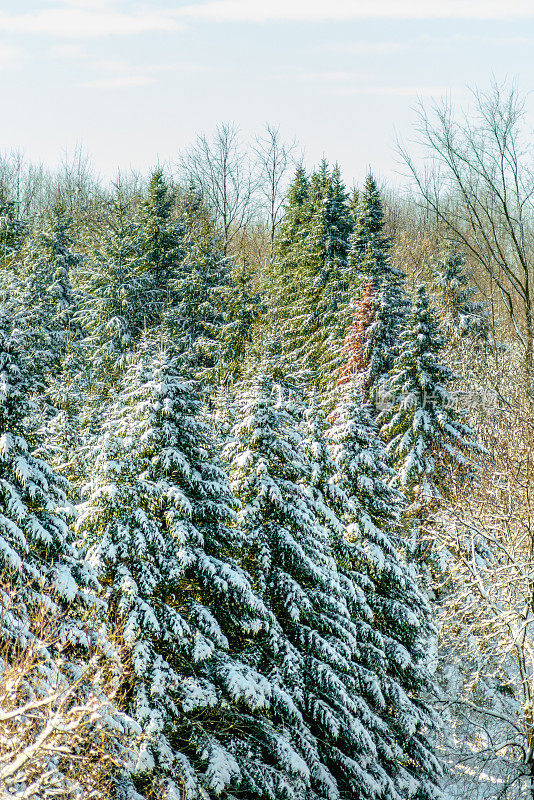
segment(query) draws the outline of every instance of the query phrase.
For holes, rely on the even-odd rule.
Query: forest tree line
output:
[[[422,111],[421,126],[437,162],[449,169],[447,180],[424,182],[409,157],[421,194],[402,198],[368,175],[361,187],[348,191],[337,164],[307,170],[271,126],[246,154],[233,126],[221,126],[212,139],[202,136],[180,159],[179,178],[164,168],[105,187],[92,179],[82,158],[53,179],[6,156],[1,163],[0,288],[0,520],[1,590],[0,780],[7,797],[125,798],[429,799],[533,796],[533,725],[531,474],[532,354],[529,179],[518,163],[520,99],[495,90],[477,99],[484,114],[476,134],[443,111],[433,123]]]

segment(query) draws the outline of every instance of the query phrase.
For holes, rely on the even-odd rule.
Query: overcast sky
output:
[[[517,78],[524,93],[532,89],[534,73],[534,0],[198,0],[194,1],[164,0],[3,0],[0,4],[1,150],[22,150],[30,158],[53,166],[81,143],[102,175],[110,178],[117,168],[147,170],[157,162],[171,162],[199,131],[211,132],[219,121],[234,121],[247,137],[260,130],[266,121],[278,126],[285,137],[299,139],[310,165],[323,157],[341,164],[347,183],[360,180],[370,166],[379,177],[397,182],[398,163],[394,147],[396,135],[408,140],[415,118],[414,109],[419,97],[425,104],[447,93],[461,105],[469,100],[467,86],[487,87],[493,73],[498,79]]]

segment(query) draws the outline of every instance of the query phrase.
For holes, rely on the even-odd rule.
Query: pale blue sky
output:
[[[177,153],[200,131],[211,132],[219,121],[234,121],[247,137],[260,130],[266,121],[279,126],[284,137],[298,139],[310,164],[324,156],[341,164],[347,182],[359,181],[370,166],[378,176],[396,181],[395,134],[409,138],[418,94],[426,103],[448,91],[460,104],[468,99],[466,85],[488,86],[491,76],[517,78],[524,93],[532,89],[534,73],[534,0],[215,0],[145,0],[2,0],[0,7],[0,54],[2,123],[0,127],[0,150],[21,149],[31,158],[52,166],[81,142],[103,176],[110,177],[118,167],[146,170],[159,161],[175,161]]]

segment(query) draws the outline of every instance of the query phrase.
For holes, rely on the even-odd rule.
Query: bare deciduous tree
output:
[[[422,195],[424,203],[455,239],[460,241],[498,289],[517,336],[523,346],[525,370],[532,398],[534,394],[534,274],[532,265],[534,252],[534,164],[531,152],[524,144],[522,125],[525,105],[515,86],[507,89],[494,84],[488,92],[473,91],[474,106],[469,115],[456,116],[450,100],[444,100],[429,111],[421,105],[418,120],[418,143],[427,155],[426,169],[420,168],[404,146],[399,147],[401,154]]]
[[[281,218],[286,194],[286,180],[289,170],[295,163],[294,154],[297,146],[295,141],[288,144],[281,141],[279,128],[267,124],[264,133],[256,138],[255,152],[258,162],[260,177],[260,184],[259,189],[264,201],[267,211],[267,220],[269,232],[270,256],[272,256],[276,229]]]
[[[496,428],[489,441],[492,452],[478,483],[468,488],[457,485],[455,502],[442,510],[431,535],[440,541],[444,575],[439,591],[441,598],[442,663],[441,678],[444,686],[443,713],[450,712],[445,748],[456,779],[449,793],[451,797],[487,798],[513,800],[534,796],[534,450],[531,418],[509,408],[495,417]]]
[[[60,797],[66,800],[105,800],[114,796],[112,785],[113,775],[130,756],[132,744],[141,731],[132,719],[119,711],[121,678],[119,655],[112,659],[98,647],[85,661],[74,662],[69,644],[60,639],[60,619],[50,617],[48,607],[44,604],[36,607],[31,626],[33,637],[24,648],[4,640],[0,648],[0,795],[3,799],[38,800]],[[2,596],[17,598],[12,587],[4,584]],[[10,614],[10,608],[3,608],[3,613]]]
[[[252,219],[256,210],[254,201],[258,186],[258,178],[240,140],[238,129],[230,124],[222,124],[217,127],[215,134],[211,140],[203,133],[198,136],[195,143],[180,157],[180,168],[186,183],[192,184],[215,214],[222,231],[225,255],[229,250],[233,241]]]

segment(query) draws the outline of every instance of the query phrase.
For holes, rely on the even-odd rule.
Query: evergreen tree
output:
[[[10,200],[5,189],[0,189],[0,250],[2,257],[2,272],[9,268],[23,244],[28,231],[28,226],[19,216],[18,204],[14,200]]]
[[[337,164],[330,173],[327,163],[323,161],[318,171],[312,175],[310,186],[310,202],[312,215],[309,223],[310,227],[311,242],[319,247],[318,259],[320,267],[327,270],[336,263],[340,266],[344,266],[347,258],[348,240],[351,225],[348,210],[348,196],[341,178],[340,170]]]
[[[424,501],[440,495],[451,476],[445,465],[462,467],[470,464],[469,454],[485,452],[477,442],[473,430],[462,421],[454,407],[454,400],[446,387],[454,377],[452,371],[437,360],[443,344],[424,286],[419,286],[416,301],[406,329],[401,336],[400,352],[395,360],[387,388],[391,398],[390,407],[382,410],[378,418],[382,436],[388,443],[388,451],[398,472],[398,483],[412,500]]]
[[[274,322],[280,331],[284,332],[292,330],[295,313],[295,307],[303,291],[304,267],[306,256],[306,244],[311,214],[310,197],[310,183],[303,167],[299,166],[289,190],[286,208],[276,234],[274,257],[269,264],[268,283],[269,312],[265,321],[270,328]]]
[[[261,292],[255,291],[253,284],[254,274],[247,257],[243,252],[242,261],[234,266],[231,273],[232,283],[226,290],[226,305],[227,323],[221,333],[224,344],[222,363],[224,384],[235,383],[243,376],[245,369],[245,360],[252,345],[256,327],[261,318],[264,311]]]
[[[349,295],[346,275],[347,241],[349,231],[347,197],[337,165],[331,175],[324,161],[320,170],[312,179],[311,191],[312,215],[310,222],[308,252],[306,257],[307,283],[302,289],[304,314],[295,317],[291,334],[292,341],[297,347],[297,355],[316,377],[318,386],[324,389],[330,384],[331,376],[328,366],[337,358],[347,321]]]
[[[28,240],[27,252],[25,256],[26,294],[23,301],[26,308],[35,310],[39,309],[45,325],[62,332],[66,346],[79,332],[74,321],[74,316],[77,309],[77,300],[71,279],[81,271],[84,257],[73,251],[72,222],[63,205],[58,201],[53,206],[45,226]]]
[[[82,300],[77,320],[87,334],[86,345],[90,350],[97,375],[108,384],[126,362],[129,353],[133,352],[144,329],[149,328],[158,321],[160,306],[152,274],[148,271],[140,225],[133,217],[131,206],[120,188],[108,207],[106,222],[86,264],[81,279]]]
[[[398,284],[385,282],[373,297],[373,320],[365,335],[365,349],[368,366],[365,373],[365,386],[366,398],[370,401],[375,417],[380,410],[384,402],[384,398],[388,390],[390,375],[396,356],[399,351],[399,338],[404,326],[406,317],[410,309],[410,301]]]
[[[141,223],[142,233],[142,248],[145,259],[145,267],[151,275],[153,283],[154,301],[160,313],[172,303],[172,280],[176,277],[183,254],[183,227],[173,216],[172,211],[174,197],[164,178],[163,170],[159,169],[152,173],[149,184],[147,196],[142,207]]]
[[[329,465],[326,449],[315,438],[317,423],[313,410],[309,416],[309,435],[304,439],[295,423],[300,419],[299,404],[281,393],[264,374],[239,400],[240,414],[225,452],[230,465],[232,483],[243,506],[239,517],[248,537],[249,551],[247,564],[267,605],[272,609],[281,628],[274,652],[266,651],[266,662],[283,678],[308,730],[294,729],[293,736],[301,737],[315,796],[332,798],[350,796],[365,798],[387,796],[399,800],[407,795],[399,792],[380,761],[387,751],[394,762],[401,750],[390,751],[381,743],[386,727],[365,697],[376,699],[375,682],[370,671],[359,666],[362,630],[372,617],[362,592],[356,589],[353,580],[336,568],[334,534],[340,542],[342,526],[327,503]],[[399,769],[407,781],[396,781],[400,791],[409,785],[408,773]],[[395,700],[404,702],[403,693],[398,693]]]
[[[43,225],[27,237],[17,256],[17,267],[9,269],[10,274],[6,276],[6,294],[3,304],[5,311],[17,317],[17,325],[26,333],[28,346],[32,346],[35,365],[43,377],[54,380],[58,378],[63,360],[80,331],[73,320],[76,310],[76,299],[71,280],[71,271],[75,272],[82,262],[82,257],[71,249],[73,242],[70,235],[71,223],[61,204],[55,203]]]
[[[119,712],[105,692],[116,687],[121,658],[98,623],[98,617],[105,609],[96,575],[78,549],[68,523],[74,514],[68,481],[35,453],[36,435],[34,423],[36,406],[32,399],[41,389],[26,334],[5,314],[0,315],[0,603],[3,609],[0,621],[0,674],[12,677],[11,686],[3,685],[3,700],[21,708],[19,734],[28,747],[14,749],[11,769],[2,770],[3,777],[21,776],[26,782],[15,789],[26,797],[78,797],[81,790],[79,771],[67,755],[75,751],[82,762],[89,764],[91,750],[113,764],[126,757],[126,742],[136,730],[132,720]],[[77,743],[71,752],[48,741],[63,724],[67,736],[70,726]],[[34,783],[30,776],[36,764],[40,766],[39,780]],[[107,753],[101,753],[101,743],[106,741]]]
[[[347,330],[341,352],[342,362],[336,369],[337,380],[334,395],[339,398],[350,384],[357,382],[361,389],[365,402],[369,404],[375,417],[388,401],[388,380],[399,344],[396,332],[400,327],[402,317],[395,303],[395,290],[386,284],[382,290],[376,291],[373,287],[373,281],[369,278],[362,289],[353,314],[352,323]]]
[[[346,525],[347,542],[341,553],[341,569],[352,579],[363,595],[371,611],[370,618],[360,620],[360,658],[361,684],[384,727],[376,730],[378,761],[388,777],[388,787],[382,796],[390,798],[433,798],[441,796],[437,786],[441,770],[428,739],[428,731],[434,725],[432,714],[424,699],[430,689],[430,679],[425,667],[428,639],[434,634],[428,602],[419,590],[401,555],[403,547],[400,519],[403,498],[389,485],[395,471],[389,466],[386,452],[370,413],[370,407],[362,402],[362,388],[355,383],[346,385],[346,391],[331,416],[332,426],[326,434],[335,466],[331,480],[337,491],[336,503],[345,495],[350,501],[344,504],[342,518]]]
[[[298,239],[305,238],[310,215],[309,197],[310,193],[310,183],[303,166],[299,165],[288,191],[287,201],[283,218],[278,228],[276,239],[276,262],[282,266],[286,258],[292,260],[294,251],[298,248]]]
[[[174,351],[189,361],[189,366],[198,376],[211,377],[216,369],[223,371],[227,357],[224,338],[230,338],[229,329],[231,318],[229,306],[234,298],[234,292],[229,259],[224,255],[222,239],[216,232],[211,215],[202,206],[189,211],[183,243],[184,255],[170,284],[174,302],[164,317],[170,344]]]
[[[350,192],[348,204],[350,224],[351,228],[350,233],[353,234],[354,225],[356,221],[358,215],[359,201],[359,192],[356,188],[352,188],[354,189]]]
[[[87,644],[87,637],[76,615],[85,603],[95,604],[90,594],[98,588],[92,572],[77,552],[67,525],[69,506],[67,480],[52,470],[48,464],[31,453],[35,441],[35,431],[27,428],[27,420],[36,411],[31,396],[39,392],[40,388],[25,336],[7,316],[1,315],[0,321],[0,526],[2,572],[14,579],[18,590],[16,601],[3,597],[3,606],[10,611],[2,616],[2,636],[16,644],[32,638],[27,626],[31,606],[46,602],[50,613],[59,613],[69,605],[72,615],[65,624],[65,637],[75,642],[81,640]]]
[[[284,352],[287,359],[299,364],[301,371],[312,375],[322,391],[330,384],[330,368],[332,360],[337,357],[347,321],[349,290],[346,273],[347,241],[350,225],[346,194],[337,166],[331,174],[324,161],[319,170],[313,174],[304,196],[302,174],[298,173],[290,198],[294,205],[288,205],[287,218],[282,221],[280,230],[281,250],[276,250],[276,259],[271,271],[270,299],[272,311],[268,321],[276,320],[284,336]],[[287,247],[288,231],[293,234],[293,247]],[[301,213],[305,202],[307,214]],[[302,230],[294,229],[301,224]]]
[[[374,320],[374,302],[375,294],[371,280],[368,280],[364,287],[354,310],[351,323],[346,332],[341,354],[343,360],[336,372],[337,380],[336,385],[337,391],[343,393],[348,385],[352,384],[359,375],[362,387],[368,396],[372,375],[370,366],[374,353],[370,352],[369,339],[369,332]]]
[[[349,252],[348,256],[349,268],[352,274],[362,273],[373,279],[374,285],[378,288],[382,279],[392,268],[389,262],[389,251],[391,247],[391,241],[384,233],[384,214],[380,192],[373,176],[370,172],[365,180],[364,189],[353,198],[352,208],[354,216],[354,224],[349,240]]]
[[[195,386],[180,374],[179,363],[161,354],[153,360],[151,342],[125,374],[120,393],[98,445],[88,500],[84,504],[80,524],[94,565],[106,591],[111,614],[131,655],[131,670],[124,678],[128,689],[128,710],[146,733],[138,761],[124,778],[124,796],[134,797],[135,787],[142,792],[151,774],[160,782],[159,797],[176,800],[241,795],[264,799],[303,797],[309,770],[286,732],[284,717],[300,719],[283,686],[258,672],[255,637],[269,628],[269,613],[251,588],[249,577],[237,564],[244,543],[241,529],[234,524],[233,498],[225,474],[212,453],[212,447]]]
[[[27,222],[19,218],[19,204],[10,199],[6,189],[0,186],[0,303],[4,306],[11,306],[14,296],[18,293],[21,281],[22,272],[19,255],[28,232]]]
[[[431,266],[434,275],[433,286],[437,300],[444,312],[440,317],[440,324],[454,341],[469,334],[479,340],[483,341],[487,339],[489,331],[489,322],[485,303],[474,299],[477,292],[476,287],[470,285],[470,276],[466,268],[465,254],[453,243],[443,253],[440,258],[435,260]]]
[[[33,370],[40,388],[35,394],[34,422],[36,429],[38,416],[42,427],[39,438],[44,441],[48,426],[60,411],[57,402],[61,394],[66,399],[65,388],[82,368],[78,348],[81,331],[76,321],[78,298],[73,286],[73,277],[77,275],[84,262],[83,256],[75,251],[72,235],[72,220],[59,200],[52,206],[44,220],[27,238],[19,253],[19,268],[14,276],[9,298],[3,307],[17,319],[17,326],[24,334],[26,345],[32,352]],[[60,465],[52,455],[51,447],[39,447],[39,454],[55,468]]]
[[[384,215],[381,198],[375,179],[369,173],[363,191],[359,194],[353,231],[349,239],[348,268],[352,283],[360,295],[358,302],[362,303],[362,291],[366,293],[363,303],[367,303],[369,293],[373,292],[373,321],[360,336],[367,363],[364,387],[367,399],[371,399],[376,411],[379,406],[384,383],[392,366],[398,343],[398,336],[409,308],[409,302],[404,289],[405,275],[390,263],[391,240],[385,235]]]

